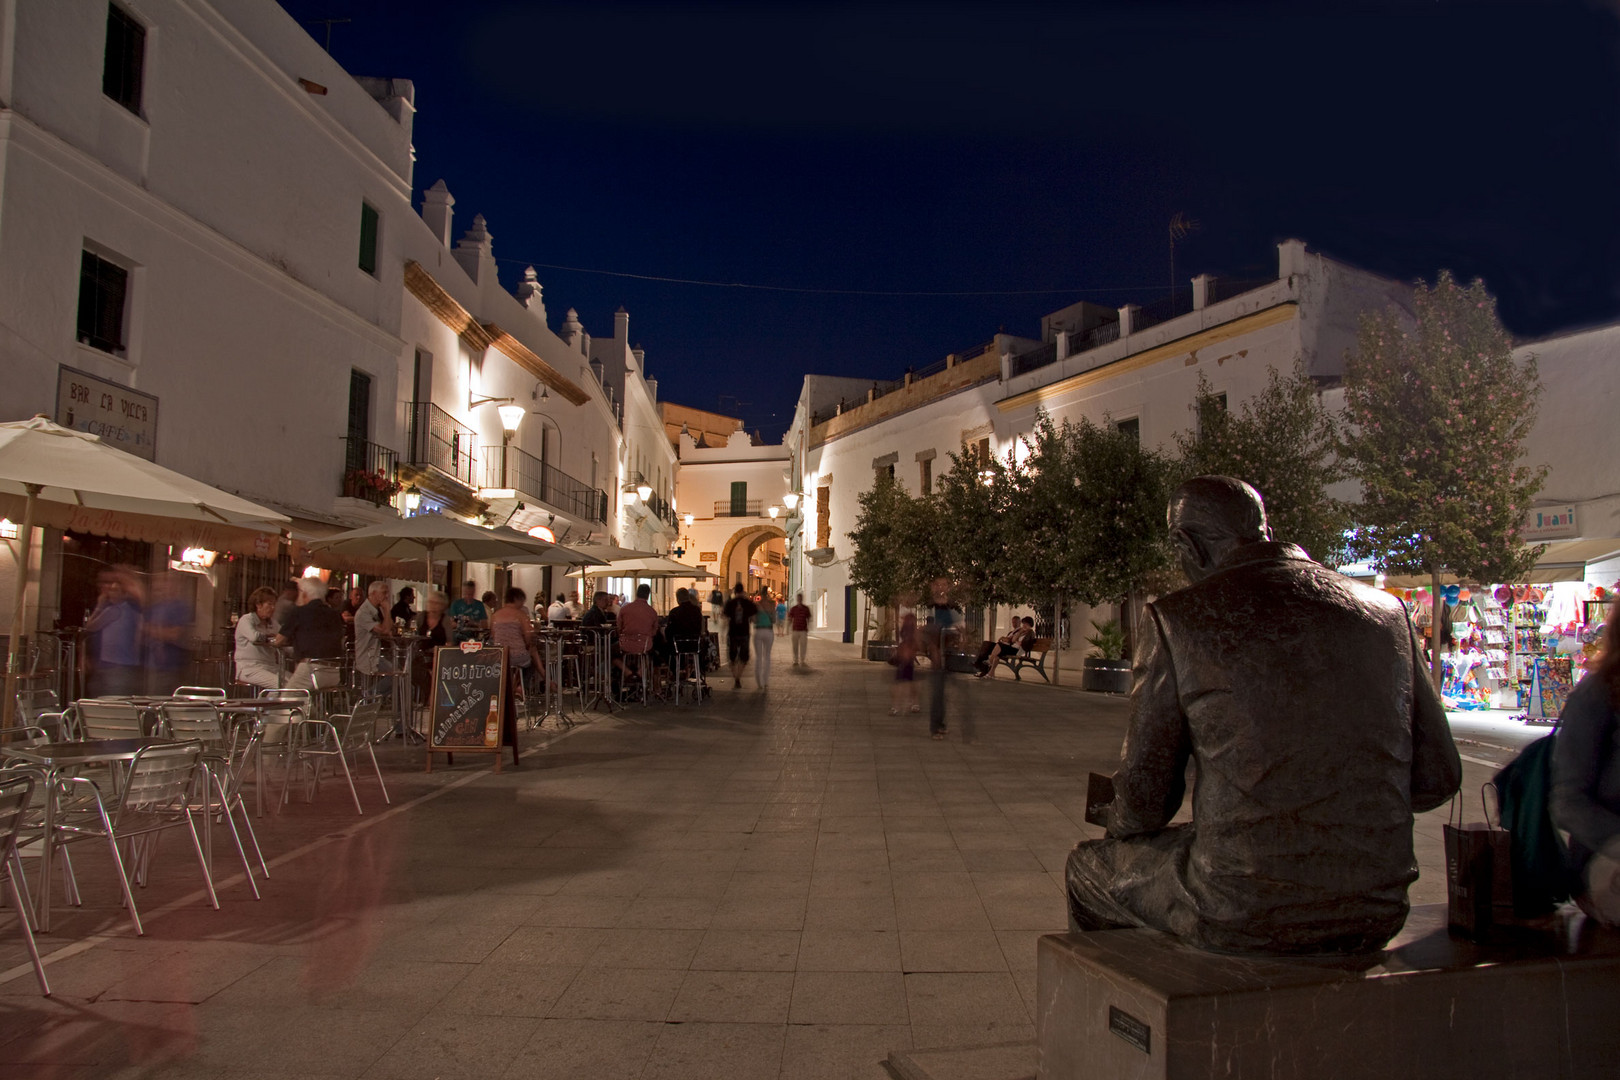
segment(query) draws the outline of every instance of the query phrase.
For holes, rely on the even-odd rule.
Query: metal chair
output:
[[[674,703],[679,707],[682,697],[682,690],[689,676],[693,703],[701,704],[703,695],[704,683],[702,669],[701,639],[674,639]]]
[[[59,795],[66,796],[76,790],[83,802],[60,809],[54,827],[54,842],[61,847],[93,838],[105,840],[120,881],[126,906],[137,934],[144,935],[131,885],[146,883],[156,839],[163,831],[184,826],[190,837],[212,907],[220,907],[193,815],[202,807],[193,803],[193,793],[199,789],[199,779],[206,783],[201,744],[195,741],[181,744],[148,746],[137,753],[130,765],[127,779],[111,812],[97,786],[85,777],[69,777],[59,783]],[[131,865],[127,866],[118,849],[122,841],[130,849]]]
[[[78,737],[85,739],[139,738],[146,734],[146,709],[133,703],[98,700],[81,700],[72,707],[76,718]]]
[[[170,696],[175,699],[190,700],[224,700],[227,695],[224,688],[199,686],[181,686],[176,688]]]
[[[255,899],[260,898],[240,833],[245,829],[265,876],[269,877],[267,862],[258,843],[242,798],[242,774],[249,761],[254,760],[262,732],[254,726],[241,749],[237,748],[239,728],[228,725],[211,702],[199,701],[167,702],[159,707],[160,725],[166,736],[179,740],[200,742],[203,747],[203,762],[218,799],[219,814],[230,831],[244,866],[245,874]],[[241,829],[237,824],[234,815],[239,809],[241,816]]]
[[[51,992],[33,934],[33,904],[29,895],[18,849],[18,840],[36,784],[36,777],[26,773],[0,774],[0,871],[9,887],[10,901],[17,913],[20,929],[42,993],[49,997]]]
[[[356,706],[351,714],[333,716],[327,720],[307,720],[296,728],[298,739],[294,741],[282,802],[285,803],[293,765],[312,764],[312,770],[307,801],[312,801],[326,760],[335,759],[343,773],[358,813],[364,815],[348,760],[352,754],[358,769],[361,749],[370,757],[385,803],[391,803],[372,744],[392,731],[392,717],[385,715],[381,702],[369,701]]]

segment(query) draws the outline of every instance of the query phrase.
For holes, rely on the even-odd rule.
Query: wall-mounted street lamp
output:
[[[643,482],[636,486],[636,492],[642,502],[647,502],[653,492],[653,488],[648,484]]]
[[[684,522],[687,527],[689,527],[693,525],[695,518],[693,514],[687,513],[684,517]]]
[[[406,509],[409,514],[415,514],[420,507],[421,503],[421,494],[417,486],[413,484],[405,490],[405,505]]]
[[[799,501],[800,496],[799,493],[790,491],[784,494],[782,498],[783,503],[789,511],[795,509]]]
[[[774,505],[768,508],[768,514],[771,519],[774,520],[778,517],[780,511],[777,506]]]

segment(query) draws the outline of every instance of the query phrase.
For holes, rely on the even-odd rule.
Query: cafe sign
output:
[[[150,461],[155,459],[155,439],[157,428],[158,398],[60,364],[59,373],[56,421],[63,426],[96,435],[115,447]]]

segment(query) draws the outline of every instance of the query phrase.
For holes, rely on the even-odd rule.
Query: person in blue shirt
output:
[[[139,694],[142,680],[142,619],[133,572],[121,567],[108,567],[99,574],[99,598],[86,620],[85,629],[90,636],[89,650],[93,665],[88,686],[91,696]]]
[[[461,596],[450,606],[449,615],[455,627],[454,640],[458,643],[480,638],[482,631],[489,629],[489,613],[484,603],[478,599],[476,582],[469,580],[464,583]]]

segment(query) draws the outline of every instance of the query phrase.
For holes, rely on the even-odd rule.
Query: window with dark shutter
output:
[[[120,353],[124,350],[125,307],[128,288],[128,270],[84,250],[81,260],[81,275],[77,323],[77,340],[101,351]]]
[[[1138,418],[1131,418],[1119,421],[1116,425],[1117,430],[1121,433],[1140,443],[1140,423]]]
[[[363,203],[362,208],[359,257],[358,264],[360,269],[369,274],[375,274],[377,269],[377,257],[379,222],[379,212],[371,205]]]
[[[146,28],[116,4],[109,4],[104,60],[103,91],[105,95],[132,112],[139,115],[141,108]]]

